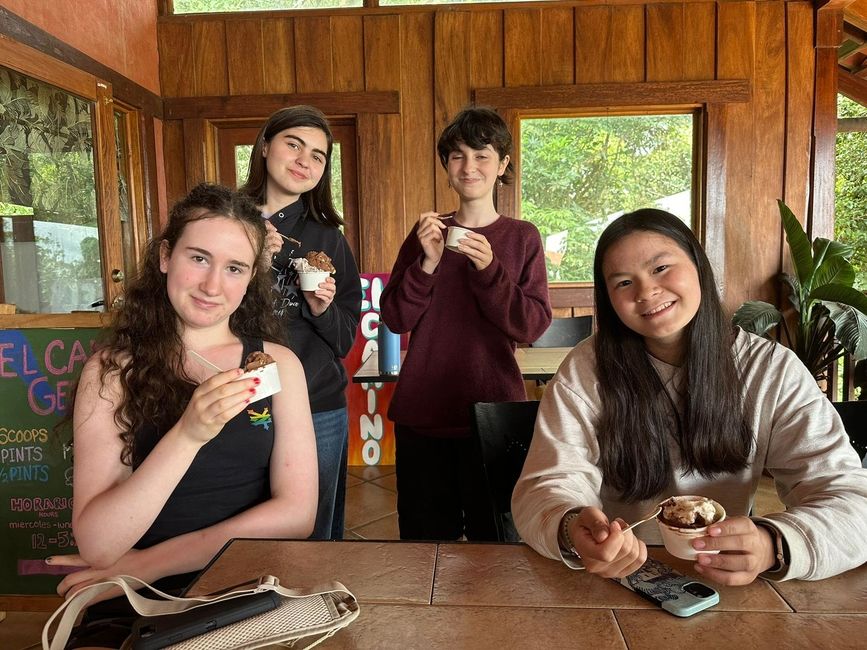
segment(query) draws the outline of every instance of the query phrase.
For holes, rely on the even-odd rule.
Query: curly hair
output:
[[[271,275],[264,249],[266,230],[261,214],[249,197],[218,185],[200,184],[172,208],[165,230],[148,243],[140,271],[125,291],[125,300],[112,325],[105,333],[98,348],[103,360],[100,378],[103,387],[109,374],[117,374],[123,397],[114,415],[124,446],[120,461],[135,467],[142,461],[145,431],[165,432],[177,422],[191,398],[194,386],[184,370],[184,348],[177,324],[177,316],[168,296],[166,275],[160,270],[160,249],[164,242],[172,250],[190,222],[221,217],[235,220],[243,225],[258,260],[255,271],[239,307],[229,318],[229,329],[238,338],[258,338],[273,342],[282,342],[282,335],[272,310]]]
[[[263,154],[264,145],[285,129],[299,127],[309,127],[319,129],[325,134],[327,142],[326,163],[322,176],[316,186],[300,195],[302,202],[316,220],[325,225],[337,228],[344,225],[344,220],[334,206],[331,185],[332,154],[334,139],[326,116],[317,108],[307,105],[297,105],[278,110],[270,116],[259,132],[250,156],[248,176],[246,181],[238,190],[249,196],[259,205],[264,205],[267,199],[266,194],[268,175],[266,160]]]

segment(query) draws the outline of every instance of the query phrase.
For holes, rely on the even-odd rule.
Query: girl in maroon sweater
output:
[[[454,540],[464,535],[471,540],[496,540],[494,517],[488,498],[477,445],[470,437],[471,405],[476,402],[525,400],[524,384],[513,354],[517,343],[535,341],[552,321],[541,237],[533,224],[498,214],[492,201],[495,185],[512,181],[513,167],[510,161],[512,138],[499,114],[483,107],[463,110],[443,132],[438,142],[438,156],[461,203],[456,212],[443,215],[433,212],[423,213],[402,246],[381,299],[381,316],[392,332],[413,332],[388,415],[396,424],[396,463],[399,523],[401,539]],[[449,226],[469,229],[455,250],[444,248]]]

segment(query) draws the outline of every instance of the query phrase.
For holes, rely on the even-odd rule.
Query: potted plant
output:
[[[764,336],[775,326],[780,325],[788,344],[818,381],[826,379],[827,366],[848,352],[856,362],[867,358],[867,295],[853,287],[855,272],[848,259],[852,252],[851,246],[823,238],[816,238],[811,244],[799,221],[782,201],[778,200],[779,210],[789,246],[795,275],[781,274],[781,279],[788,290],[788,299],[795,311],[794,337],[783,315],[775,306],[763,301],[747,301],[734,313],[733,322],[744,330]]]

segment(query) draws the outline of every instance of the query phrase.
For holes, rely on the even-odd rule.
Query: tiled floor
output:
[[[396,479],[393,466],[350,467],[347,482],[346,507],[345,511],[346,525],[345,539],[399,539],[396,508]],[[8,612],[6,619],[0,622],[0,647],[4,650],[21,650],[39,647],[41,628],[48,617],[48,613]],[[770,478],[763,477],[756,496],[755,513],[760,514],[782,510]]]
[[[345,539],[360,539],[395,540],[399,538],[396,508],[396,477],[393,466],[377,466],[357,467],[353,466],[348,469],[345,515]]]

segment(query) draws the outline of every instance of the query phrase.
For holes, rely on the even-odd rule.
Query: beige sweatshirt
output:
[[[745,383],[746,415],[755,437],[750,464],[745,470],[707,480],[696,474],[673,471],[666,491],[650,500],[632,504],[622,503],[603,483],[595,425],[601,407],[593,338],[584,340],[568,355],[544,392],[529,453],[512,497],[512,514],[522,539],[545,557],[563,560],[557,537],[560,520],[569,508],[593,506],[602,509],[610,519],[621,517],[629,523],[654,510],[655,504],[669,496],[679,494],[702,495],[720,501],[730,516],[749,514],[763,469],[771,474],[786,511],[765,516],[783,533],[791,554],[788,570],[774,574],[773,579],[820,579],[834,575],[867,562],[867,472],[848,440],[841,420],[804,366],[788,348],[740,330],[734,345],[737,363]],[[676,389],[681,374],[677,368],[651,358],[675,404],[680,402]],[[648,544],[662,543],[654,520],[634,530]],[[672,462],[679,463],[679,450],[670,436]]]

